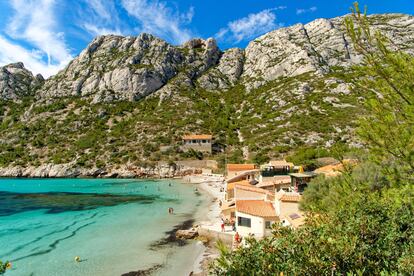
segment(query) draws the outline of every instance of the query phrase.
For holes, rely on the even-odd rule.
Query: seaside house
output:
[[[271,192],[275,193],[281,191],[279,190],[290,191],[291,189],[291,177],[288,175],[275,175],[277,176],[269,177],[262,177],[258,184],[257,183],[256,187],[262,188]]]
[[[260,171],[261,169],[261,177],[272,177],[278,175],[288,175],[288,174],[293,172],[294,164],[286,161],[287,160],[271,160],[273,161],[269,161],[269,163],[261,166]]]
[[[182,149],[185,151],[191,150],[190,149],[203,152],[212,153],[212,142],[213,138],[212,135],[204,134],[193,134],[191,135],[186,135],[182,137],[183,141],[183,144]]]
[[[292,213],[296,213],[299,212],[299,202],[301,199],[301,195],[298,193],[294,192],[290,192],[280,191],[275,196],[275,207],[277,216],[282,217],[286,216]]]
[[[274,193],[271,192],[266,190],[252,185],[248,186],[244,185],[236,185],[234,189],[234,198],[236,201],[239,200],[258,200],[273,201],[275,197],[274,198]]]
[[[282,223],[282,225],[291,227],[296,228],[304,223],[305,217],[303,213],[299,209],[299,203],[301,199],[301,194],[294,192],[286,192],[282,190],[275,195],[275,207],[276,213]]]
[[[309,182],[315,177],[316,177],[316,173],[312,172],[300,172],[298,173],[291,173],[289,174],[291,178],[291,186],[294,191],[299,193],[303,193],[304,189],[308,186]]]
[[[231,200],[234,196],[234,188],[237,184],[246,186],[250,185],[251,186],[255,185],[259,182],[256,179],[259,173],[259,170],[255,169],[252,170],[242,171],[238,174],[234,175],[230,178],[227,178],[226,185],[226,189],[225,200]]]
[[[236,228],[239,234],[244,237],[249,235],[253,235],[254,237],[261,238],[267,236],[271,234],[271,228],[272,224],[279,221],[278,217],[276,216],[276,212],[272,202],[267,201],[263,200],[236,200],[235,205],[236,224]]]
[[[259,171],[257,166],[254,164],[227,164],[226,169],[226,173],[227,179],[230,179],[245,172],[256,170]]]
[[[259,183],[257,186],[261,188],[266,189],[272,192],[277,192],[281,190],[290,191],[291,189],[291,178],[288,173],[293,173],[295,167],[293,163],[288,162],[285,160],[273,160],[266,164],[261,166],[260,169]]]
[[[326,176],[327,177],[334,177],[340,175],[342,170],[344,169],[342,164],[340,163],[333,165],[327,165],[314,170],[314,173],[319,175],[322,174]]]
[[[239,186],[254,186],[247,180],[239,180],[241,181],[236,181],[228,183],[228,181],[226,187],[225,200],[228,201],[232,201],[234,198],[234,192],[236,185]]]
[[[236,215],[235,214],[235,201],[233,200],[234,201],[223,202],[221,206],[221,217],[225,220],[232,221],[230,220],[235,220]]]
[[[273,202],[274,198],[274,194],[266,190],[256,187],[248,182],[249,181],[244,180],[244,181],[230,183],[227,187],[226,200],[222,205],[222,209],[221,207],[223,217],[229,220],[235,218],[235,201],[240,200],[262,200],[269,201]]]
[[[327,177],[333,177],[341,175],[344,170],[345,172],[346,167],[351,167],[355,166],[358,162],[357,160],[353,159],[344,159],[341,164],[340,162],[339,162],[335,164],[332,164],[321,167],[315,170],[314,171],[315,174],[319,175],[323,174]]]
[[[296,213],[292,213],[282,218],[282,225],[285,226],[291,227],[295,229],[301,226],[305,223],[305,216],[302,212],[298,212]]]

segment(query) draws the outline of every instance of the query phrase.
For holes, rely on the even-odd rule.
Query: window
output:
[[[270,221],[265,221],[265,228],[267,229],[271,229],[272,228],[271,225],[272,227],[272,222]]]
[[[251,227],[251,219],[242,217],[238,217],[238,226]]]
[[[204,145],[207,141],[206,140],[202,140],[202,142]]]

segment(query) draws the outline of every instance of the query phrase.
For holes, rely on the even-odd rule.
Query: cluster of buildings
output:
[[[272,224],[277,223],[295,228],[303,224],[305,219],[304,213],[299,210],[299,203],[303,192],[311,179],[317,175],[313,172],[303,172],[302,168],[284,160],[279,160],[275,161],[271,161],[267,164],[259,167],[254,164],[228,164],[226,169],[227,173],[226,178],[225,198],[222,202],[221,210],[223,220],[230,223],[234,223],[238,233],[242,236],[252,235],[259,238],[272,234],[271,233]]]
[[[328,165],[311,172],[304,172],[302,166],[297,166],[285,160],[275,160],[259,167],[254,164],[227,164],[226,169],[225,194],[224,198],[221,202],[221,211],[222,219],[229,224],[235,225],[236,230],[239,235],[244,236],[252,235],[259,238],[266,236],[271,234],[272,224],[276,223],[295,228],[300,227],[305,221],[305,214],[299,210],[299,204],[302,194],[312,179],[319,174],[324,174],[327,176],[337,176],[343,168],[343,164]],[[188,135],[183,136],[182,147],[183,151],[193,150],[210,153],[212,152],[213,138],[211,135]],[[355,160],[350,160],[350,164],[355,164]]]

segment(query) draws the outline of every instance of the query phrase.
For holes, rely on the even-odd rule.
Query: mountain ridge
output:
[[[239,81],[249,89],[255,88],[279,77],[293,76],[308,72],[325,73],[333,66],[349,66],[360,62],[360,57],[350,46],[342,22],[346,16],[329,19],[317,19],[306,24],[299,23],[292,26],[278,29],[265,34],[251,41],[245,49],[231,48],[224,51],[220,50],[213,38],[203,39],[195,38],[177,46],[173,46],[165,41],[150,34],[143,33],[136,37],[114,35],[98,36],[75,58],[59,73],[46,80],[35,94],[37,98],[95,95],[93,102],[98,102],[105,99],[136,100],[154,93],[168,84],[171,79],[176,78],[193,89],[196,85],[209,90],[223,90],[235,85]],[[374,27],[393,39],[395,45],[409,45],[413,41],[405,39],[413,36],[413,16],[401,14],[386,14],[384,15],[370,15]],[[231,72],[232,67],[235,71]]]
[[[344,17],[329,19],[318,19],[306,24],[299,24],[267,33],[250,42],[246,49],[232,48],[222,51],[213,39],[193,39],[179,46],[174,46],[149,34],[142,34],[137,37],[101,36],[94,39],[66,68],[37,86],[27,85],[28,81],[22,82],[23,89],[14,91],[3,89],[10,86],[10,78],[0,77],[0,93],[3,105],[0,109],[0,166],[74,163],[83,166],[97,167],[127,163],[143,163],[192,157],[179,151],[180,137],[186,133],[214,133],[217,145],[232,156],[233,161],[242,162],[244,158],[257,162],[266,158],[283,156],[296,149],[311,147],[320,148],[322,152],[338,143],[353,146],[361,145],[353,136],[355,117],[363,113],[362,98],[354,92],[346,81],[337,77],[337,72],[345,74],[355,65],[361,63],[361,58],[351,47],[342,24]],[[392,14],[369,16],[372,26],[387,35],[396,47],[414,55],[414,16]],[[165,153],[160,151],[161,145],[171,145],[171,150]],[[25,71],[32,81],[36,77]],[[219,154],[208,158],[223,158]]]

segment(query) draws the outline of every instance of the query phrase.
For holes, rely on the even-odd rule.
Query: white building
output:
[[[279,221],[278,217],[276,216],[276,212],[272,202],[261,200],[236,200],[235,206],[236,212],[236,231],[242,236],[254,235],[255,237],[260,238],[267,236],[271,234],[271,225],[277,221]]]

